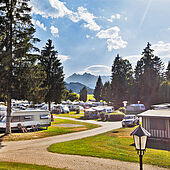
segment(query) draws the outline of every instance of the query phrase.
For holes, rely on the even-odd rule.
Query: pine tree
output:
[[[99,76],[97,81],[96,84],[94,91],[94,98],[97,99],[95,100],[99,102],[102,98],[102,90],[103,86],[101,76]]]
[[[43,70],[44,70],[46,74],[46,78],[44,82],[43,87],[47,87],[47,93],[45,97],[45,102],[49,103],[48,104],[49,110],[51,110],[51,102],[60,103],[63,97],[65,87],[64,84],[64,79],[63,68],[60,61],[57,55],[58,53],[55,49],[54,51],[54,47],[52,44],[52,40],[48,40],[45,46],[41,52],[41,56],[39,56],[39,60]]]
[[[111,85],[109,81],[107,82],[105,82],[104,86],[103,84],[102,93],[102,100],[107,101],[105,102],[110,102],[111,100]]]
[[[121,106],[123,101],[128,100],[128,101],[131,100],[130,95],[131,97],[130,90],[132,85],[133,79],[133,72],[132,67],[129,61],[127,60],[123,60],[118,54],[114,61],[112,68],[111,84],[112,96],[112,101],[116,107],[120,107]]]
[[[139,100],[146,105],[147,108],[149,108],[151,104],[153,104],[158,103],[160,99],[159,97],[159,93],[158,93],[161,81],[162,81],[163,73],[163,68],[164,68],[163,64],[158,56],[154,56],[153,52],[154,50],[150,48],[152,44],[148,43],[147,46],[142,53],[143,57],[137,62],[137,65],[135,69],[135,81],[136,87],[139,91],[138,92],[138,100]]]
[[[170,63],[169,61],[165,74],[165,80],[161,83],[160,88],[159,95],[160,93],[161,103],[165,103],[164,102],[170,103]]]
[[[168,63],[167,69],[165,70],[167,70],[166,73],[166,80],[170,81],[170,60]]]
[[[88,91],[86,86],[84,86],[80,91],[80,96],[79,100],[86,102],[87,100]]]
[[[33,37],[35,30],[31,21],[31,17],[30,15],[31,9],[28,5],[28,0],[1,0],[0,5],[0,40],[1,38],[0,49],[1,52],[0,57],[0,72],[1,78],[0,82],[1,86],[1,90],[4,95],[7,96],[7,113],[6,130],[6,134],[11,133],[10,123],[11,119],[11,98],[13,98],[13,95],[17,94],[17,91],[20,91],[21,85],[22,80],[24,79],[22,75],[18,73],[29,68],[28,66],[34,62],[35,62],[34,56],[29,54],[30,50],[39,50],[36,48],[34,48],[33,43],[39,40]]]

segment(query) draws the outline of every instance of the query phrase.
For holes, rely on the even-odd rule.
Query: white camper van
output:
[[[12,130],[16,130],[20,129],[18,127],[19,125],[25,128],[30,128],[34,126],[35,127],[38,129],[39,128],[44,127],[49,128],[47,127],[51,125],[51,115],[49,111],[41,110],[13,110],[11,114],[11,128]],[[6,127],[6,114],[5,114],[1,117],[0,122],[0,131],[4,131]]]

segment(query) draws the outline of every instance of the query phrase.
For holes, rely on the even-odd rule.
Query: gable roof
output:
[[[143,112],[140,114],[137,115],[140,117],[157,117],[166,118],[170,118],[170,109],[160,109],[158,110],[148,110],[144,112]]]

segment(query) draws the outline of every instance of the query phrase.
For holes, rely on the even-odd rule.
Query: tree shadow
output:
[[[152,139],[148,139],[147,143],[147,147],[145,148],[155,149],[167,151],[170,151],[170,141],[168,140],[154,139],[150,138]],[[130,144],[130,146],[135,146],[134,142],[133,144]]]
[[[151,139],[153,138],[149,139],[148,138],[147,147],[147,148],[156,149],[170,151],[170,140],[155,139]]]
[[[3,137],[7,136],[5,135],[7,134],[2,134],[0,137],[0,150],[3,146],[4,148],[4,145],[2,145]]]

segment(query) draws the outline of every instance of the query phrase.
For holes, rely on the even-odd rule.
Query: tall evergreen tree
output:
[[[120,107],[121,106],[123,101],[126,100],[131,100],[130,97],[130,90],[133,80],[133,72],[132,67],[129,61],[127,60],[123,60],[118,54],[114,61],[112,68],[111,84],[112,94],[112,101],[116,107]]]
[[[170,62],[169,60],[168,65],[166,71],[166,80],[170,81]]]
[[[169,61],[165,74],[165,80],[161,83],[160,88],[159,95],[160,93],[161,103],[165,103],[164,102],[170,103],[170,63]]]
[[[96,84],[94,91],[94,98],[97,99],[95,100],[99,102],[102,98],[102,91],[103,85],[102,81],[101,76],[99,76],[97,81]]]
[[[86,102],[87,100],[88,91],[86,86],[84,86],[80,91],[80,96],[79,100]]]
[[[42,65],[42,69],[44,70],[46,74],[46,78],[43,85],[45,87],[47,87],[47,93],[45,97],[45,100],[48,104],[49,110],[51,110],[51,102],[60,103],[63,97],[65,87],[64,84],[64,79],[63,68],[60,61],[57,55],[58,53],[55,49],[54,51],[54,47],[52,44],[52,40],[48,40],[45,46],[41,52],[41,56],[39,58],[40,64]]]
[[[147,106],[145,107],[150,107],[151,104],[158,103],[160,99],[159,98],[159,93],[158,93],[161,81],[162,81],[163,74],[163,70],[164,68],[163,64],[158,56],[154,56],[153,52],[154,50],[150,48],[152,44],[148,43],[146,47],[142,53],[143,57],[137,62],[137,65],[135,69],[135,79],[136,89],[138,89],[138,100],[139,100]]]
[[[105,82],[102,89],[102,100],[107,101],[105,102],[110,102],[111,100],[111,85],[109,81],[107,82]]]
[[[29,54],[31,49],[38,50],[33,47],[33,43],[38,40],[33,37],[35,30],[31,22],[31,18],[30,13],[31,9],[28,5],[28,0],[1,0],[0,5],[0,40],[1,38],[0,49],[1,52],[0,57],[0,72],[1,78],[0,82],[1,86],[1,90],[3,94],[7,96],[7,113],[6,130],[6,134],[11,133],[10,123],[11,119],[11,98],[13,98],[13,94],[16,94],[20,90],[21,86],[18,86],[22,81],[24,79],[22,75],[17,73],[21,71],[29,69],[29,65],[35,61],[34,56]]]

